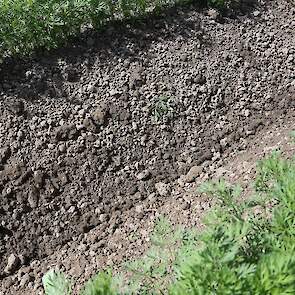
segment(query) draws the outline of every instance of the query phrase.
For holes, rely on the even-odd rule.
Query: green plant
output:
[[[207,1],[208,6],[211,6],[219,9],[232,8],[236,8],[240,6],[241,4],[241,0],[209,0]]]
[[[68,281],[63,273],[58,271],[52,270],[50,270],[44,275],[42,279],[45,292],[45,295],[69,295],[71,292],[71,285],[70,281]]]
[[[153,115],[155,119],[156,122],[160,121],[164,121],[169,119],[173,117],[174,110],[172,104],[172,99],[168,97],[164,96],[160,96],[155,103],[153,110]]]
[[[170,289],[170,294],[295,294],[295,168],[294,161],[287,161],[280,158],[278,153],[274,153],[269,159],[260,162],[258,166],[258,176],[256,182],[256,187],[259,198],[250,199],[244,202],[239,201],[239,188],[232,187],[221,181],[203,186],[202,191],[218,198],[219,202],[219,207],[215,209],[208,223],[208,229],[200,236],[203,246],[197,250],[188,264],[180,266],[177,282]]]
[[[101,272],[95,276],[86,283],[84,288],[80,294],[83,295],[113,295],[117,294],[113,285],[114,285],[112,276],[110,272]]]
[[[179,228],[174,228],[165,217],[160,217],[156,222],[154,229],[151,236],[151,247],[143,257],[134,261],[125,264],[125,268],[130,274],[126,294],[163,294],[168,287],[173,281],[175,277],[175,269],[176,265],[182,263],[188,257],[190,252],[195,248],[195,236],[194,231],[190,231]]]
[[[95,276],[88,281],[85,285],[79,295],[113,295],[117,294],[114,285],[114,281],[110,272],[101,272]],[[72,289],[70,281],[67,279],[63,273],[58,271],[50,270],[44,276],[42,280],[45,292],[45,295],[70,295]]]
[[[290,133],[291,140],[292,139],[295,143],[295,130],[292,130]]]
[[[108,18],[109,14],[107,2],[104,0],[70,0],[66,1],[58,0],[3,0],[0,4],[0,53],[7,55],[11,55],[18,54],[23,55],[31,53],[35,48],[43,48],[48,49],[56,47],[71,36],[76,35],[84,25],[91,24],[96,27]]]

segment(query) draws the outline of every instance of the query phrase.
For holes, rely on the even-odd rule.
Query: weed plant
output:
[[[165,122],[172,118],[174,114],[173,101],[174,100],[170,98],[165,96],[160,96],[156,101],[154,105],[153,111],[153,115],[155,122]]]

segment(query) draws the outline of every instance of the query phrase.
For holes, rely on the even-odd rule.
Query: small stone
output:
[[[25,74],[26,78],[28,79],[32,78],[33,74],[33,72],[31,71],[26,71]]]
[[[184,62],[187,61],[188,57],[189,56],[185,53],[184,53],[180,55],[180,60]]]
[[[224,138],[220,140],[220,144],[222,147],[226,147],[228,143],[228,140],[226,136],[225,138]]]
[[[43,143],[44,142],[40,139],[36,139],[35,143],[35,147],[38,149],[42,147]]]
[[[58,146],[59,151],[62,153],[64,153],[66,150],[66,145],[64,144],[62,144]]]
[[[194,166],[192,167],[191,167],[185,178],[186,182],[190,183],[191,182],[195,181],[195,180],[202,172],[203,168],[200,166]]]
[[[107,116],[107,112],[108,114],[107,108],[103,106],[101,106],[97,108],[92,114],[92,118],[95,124],[99,125],[103,125],[105,123]]]
[[[38,170],[39,171],[35,171],[33,176],[35,183],[37,187],[42,187],[44,178],[44,174],[43,172]]]
[[[106,222],[109,218],[108,214],[102,213],[101,215],[100,213],[99,220],[101,223]]]
[[[92,118],[85,118],[83,121],[83,125],[87,130],[91,132],[95,132],[97,131],[97,127],[91,119]]]
[[[28,284],[31,279],[30,275],[28,273],[24,274],[24,275],[20,281],[20,287],[23,287]]]
[[[181,175],[178,179],[177,181],[180,187],[184,187],[186,182],[186,176],[185,175]]]
[[[115,96],[116,97],[121,95],[121,92],[115,89],[111,89],[113,90],[110,90],[110,94],[111,96]]]
[[[24,132],[20,130],[17,132],[17,134],[18,140],[22,140],[24,137]]]
[[[5,163],[9,157],[10,157],[11,153],[10,147],[6,146],[8,147],[4,147],[0,149],[0,164],[5,164]]]
[[[141,86],[145,83],[145,79],[143,74],[143,70],[142,66],[139,65],[135,67],[131,72],[129,80],[129,88],[132,89],[136,89],[136,88]]]
[[[67,124],[69,125],[64,125],[60,127],[56,130],[55,137],[58,140],[64,141],[70,139],[74,139],[77,134],[77,130],[75,124]]]
[[[39,195],[38,192],[37,188],[34,186],[32,186],[30,190],[28,198],[28,202],[31,208],[36,208],[38,204]]]
[[[168,196],[171,190],[170,185],[162,182],[159,182],[155,184],[155,187],[158,193],[162,196]]]
[[[206,82],[206,77],[201,74],[196,74],[198,75],[194,78],[194,82],[197,84],[202,85]]]
[[[143,205],[138,205],[135,207],[135,211],[138,213],[142,213],[143,211]]]
[[[138,174],[137,174],[136,178],[139,180],[144,180],[148,179],[150,175],[150,171],[149,170],[145,170],[143,171]]]
[[[148,196],[148,200],[150,204],[152,204],[156,202],[156,194],[154,193],[152,193]]]
[[[22,169],[23,168],[22,163],[17,163],[15,162],[10,165],[5,166],[5,171],[7,175],[10,180],[16,179],[21,176],[22,172],[23,172]]]
[[[210,19],[214,20],[218,20],[220,16],[219,12],[217,10],[213,9],[209,9],[207,13]]]
[[[4,270],[5,273],[10,274],[8,273],[13,273],[17,268],[20,262],[19,257],[14,254],[11,254],[8,258],[7,264]]]
[[[219,179],[220,178],[224,176],[228,171],[223,167],[220,167],[215,170],[215,175],[214,173],[215,178]]]
[[[64,173],[58,173],[58,178],[62,185],[64,185],[68,183],[68,178],[66,174]]]
[[[91,251],[90,249],[89,254],[91,257],[95,257],[96,256],[96,252],[92,250]]]
[[[190,203],[188,202],[183,202],[182,204],[181,202],[180,209],[183,210],[188,210],[190,207]]]
[[[253,12],[253,16],[258,17],[260,15],[260,11],[257,10]]]
[[[24,112],[24,102],[20,100],[13,100],[11,101],[10,102],[9,107],[12,112],[18,115],[22,115]]]
[[[202,93],[205,93],[207,90],[206,86],[204,85],[203,85],[199,87],[199,91]]]

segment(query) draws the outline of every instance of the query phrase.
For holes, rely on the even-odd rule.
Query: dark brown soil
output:
[[[160,206],[168,202],[176,184],[182,186],[210,167],[218,167],[227,156],[253,144],[253,137],[278,121],[291,122],[294,115],[295,57],[294,7],[288,1],[278,0],[265,6],[261,5],[251,13],[233,18],[216,18],[211,12],[198,10],[193,7],[174,10],[160,17],[122,28],[115,25],[96,34],[90,32],[72,45],[48,54],[21,61],[10,61],[3,65],[0,74],[0,251],[0,273],[3,283],[0,294],[38,294],[42,275],[51,265],[61,261],[66,270],[87,269],[82,278],[87,277],[116,256],[114,263],[132,255],[123,251],[131,242],[127,240],[131,227],[134,234],[142,224],[152,222]],[[76,266],[65,262],[67,255],[74,253],[78,246],[79,251],[90,254],[84,260],[79,258]],[[16,259],[14,267],[7,271],[8,258],[13,254]],[[144,248],[139,241],[133,252],[138,253]],[[180,211],[188,205],[184,198],[179,204]],[[208,201],[202,200],[199,207],[208,207]],[[117,247],[124,238],[124,246]],[[110,236],[113,244],[108,244]],[[200,216],[195,219],[197,225]]]

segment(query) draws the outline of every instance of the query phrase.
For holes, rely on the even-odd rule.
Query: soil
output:
[[[211,205],[210,200],[196,194],[195,185],[209,178],[224,176],[232,180],[250,181],[254,162],[272,147],[283,146],[290,153],[294,148],[288,144],[288,132],[294,128],[295,94],[295,54],[294,7],[289,1],[279,0],[258,3],[244,14],[227,17],[194,7],[172,9],[164,14],[133,24],[113,24],[98,33],[88,32],[67,47],[28,59],[7,61],[0,70],[0,220],[0,294],[42,294],[41,277],[50,267],[57,267],[75,278],[78,286],[100,269],[110,265],[116,269],[122,261],[139,256],[148,246],[148,236],[154,221],[160,214],[167,214],[172,222],[202,228],[201,218]]]

